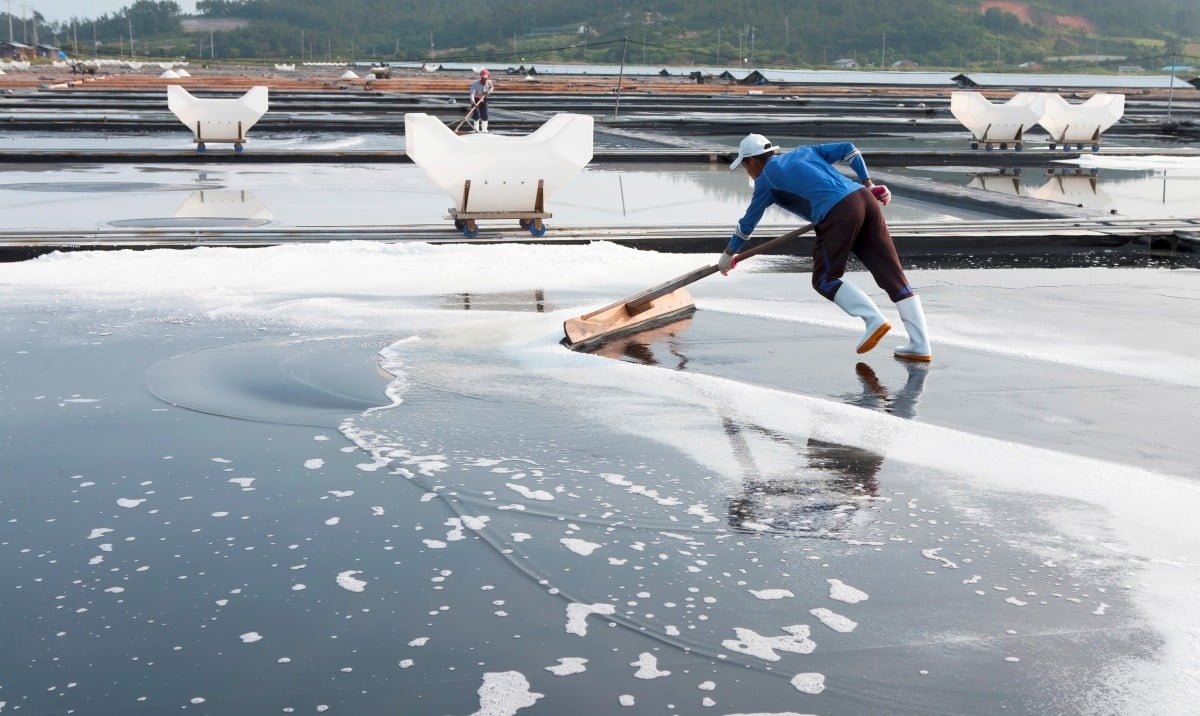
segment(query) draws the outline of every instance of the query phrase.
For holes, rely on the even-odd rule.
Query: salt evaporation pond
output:
[[[559,346],[562,319],[696,267],[699,258],[598,245],[569,247],[380,245],[353,243],[270,248],[56,254],[0,268],[0,452],[4,641],[0,662],[0,713],[724,713],[1184,713],[1196,699],[1197,492],[1191,422],[1199,386],[1196,271],[1164,268],[912,272],[929,313],[936,360],[930,367],[900,365],[885,350],[854,356],[855,325],[810,291],[807,276],[768,259],[694,286],[699,311],[692,321],[585,356]]]

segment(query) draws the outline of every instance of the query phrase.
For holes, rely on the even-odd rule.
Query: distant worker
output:
[[[495,88],[493,83],[489,78],[489,73],[488,69],[481,69],[478,78],[472,84],[470,88],[470,98],[473,108],[471,113],[474,131],[488,133],[488,98]]]
[[[884,185],[874,185],[860,151],[850,142],[803,146],[782,154],[761,134],[748,134],[741,142],[731,170],[741,165],[754,183],[753,196],[717,264],[724,275],[735,266],[734,256],[748,240],[767,208],[775,204],[816,224],[811,283],[816,291],[850,315],[863,319],[866,331],[856,350],[859,354],[872,350],[891,328],[869,295],[842,278],[849,255],[853,253],[871,273],[875,281],[894,303],[909,335],[909,343],[894,349],[895,358],[917,361],[931,361],[931,353],[921,301],[908,283],[880,206],[890,203],[891,193]],[[834,168],[834,163],[846,163],[856,175],[862,187]]]

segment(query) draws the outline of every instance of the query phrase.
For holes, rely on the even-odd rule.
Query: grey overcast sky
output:
[[[21,18],[36,11],[41,13],[47,22],[68,22],[72,17],[85,18],[95,18],[105,14],[114,15],[132,4],[137,0],[0,0],[0,12],[8,12],[11,5],[11,13],[16,18]],[[174,0],[186,14],[195,12],[195,0]]]

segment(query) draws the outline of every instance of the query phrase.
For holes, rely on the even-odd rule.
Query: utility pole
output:
[[[716,64],[719,65],[721,64],[721,38],[722,28],[718,28],[718,34],[716,50]]]
[[[1172,57],[1171,73],[1170,75],[1168,100],[1167,115],[1167,119],[1168,123],[1171,122],[1172,114],[1173,90],[1175,82],[1175,74],[1177,66],[1177,52],[1173,52]]]
[[[134,39],[132,27],[132,20],[131,16],[127,14],[128,28],[129,28],[130,46],[131,50],[130,52],[131,60],[134,55]]]
[[[628,43],[627,35],[624,40],[620,70],[616,92],[616,99],[614,107],[614,121],[617,117],[619,112],[619,107],[620,95]]]
[[[13,21],[12,8],[12,0],[8,0],[8,16],[9,42],[14,42],[12,19]]]
[[[301,61],[304,62],[305,44],[305,31],[303,28],[301,31],[301,40],[300,44],[301,56]]]
[[[880,65],[881,69],[886,68],[886,31],[883,31],[882,37],[881,56],[881,60]]]

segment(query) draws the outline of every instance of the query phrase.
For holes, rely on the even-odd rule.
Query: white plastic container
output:
[[[593,119],[588,115],[558,113],[531,134],[522,136],[487,134],[458,135],[437,118],[423,113],[405,114],[406,152],[454,201],[457,212],[511,212],[534,211],[539,180],[542,184],[544,198],[549,198],[585,167],[593,157]],[[469,197],[464,204],[464,184],[471,181]]]
[[[167,85],[168,109],[192,131],[199,151],[203,151],[208,143],[233,143],[236,151],[242,150],[246,134],[268,110],[268,88],[264,86],[253,87],[239,98],[201,98],[193,96],[183,86]]]
[[[974,140],[971,145],[974,150],[984,143],[986,150],[999,143],[1001,149],[1007,149],[1010,143],[1016,149],[1022,149],[1025,131],[1039,123],[1045,108],[1045,93],[1028,92],[1019,93],[1003,104],[994,104],[979,92],[967,91],[957,91],[951,93],[951,113],[972,133]]]
[[[1065,151],[1069,145],[1076,145],[1080,149],[1089,144],[1094,152],[1099,150],[1101,133],[1120,120],[1124,112],[1125,94],[1098,93],[1079,104],[1071,104],[1057,94],[1047,96],[1044,113],[1039,123],[1050,135],[1050,149],[1055,149],[1058,144],[1062,144]]]

